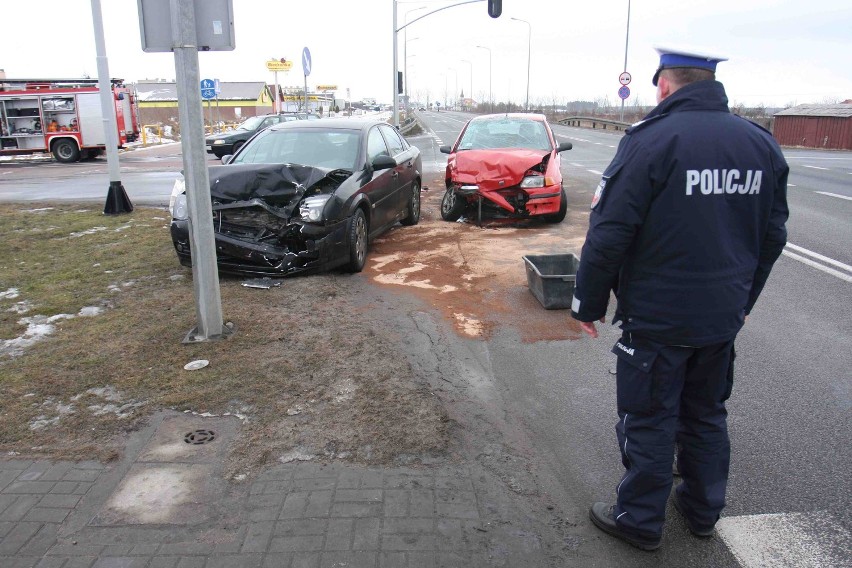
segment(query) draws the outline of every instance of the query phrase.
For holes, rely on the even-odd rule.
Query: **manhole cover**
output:
[[[184,441],[189,444],[199,445],[211,442],[215,439],[215,433],[210,430],[196,430],[185,434]]]

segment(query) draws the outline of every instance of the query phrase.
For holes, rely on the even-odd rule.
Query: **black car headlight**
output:
[[[226,143],[227,141],[223,139],[216,139],[218,140],[214,140],[212,144],[215,145],[222,145]]]
[[[315,223],[323,221],[323,210],[326,204],[331,197],[330,195],[317,195],[306,198],[300,203],[299,210],[300,216],[303,221]]]

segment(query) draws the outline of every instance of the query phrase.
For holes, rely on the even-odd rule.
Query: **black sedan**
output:
[[[361,271],[365,265],[369,241],[398,222],[411,226],[419,222],[422,167],[419,149],[409,144],[394,126],[375,120],[325,119],[320,121],[302,121],[282,123],[260,132],[234,155],[222,157],[225,165],[209,167],[217,259],[220,271],[246,275],[280,276],[342,267],[353,272]],[[184,181],[182,177],[174,185],[170,207],[172,215],[171,236],[181,265],[192,266]]]
[[[307,113],[287,112],[249,117],[233,130],[209,136],[205,140],[207,152],[214,154],[217,158],[221,158],[225,155],[234,154],[255,134],[273,125],[284,122],[308,119]]]

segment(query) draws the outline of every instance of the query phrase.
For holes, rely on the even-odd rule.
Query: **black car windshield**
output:
[[[251,140],[231,162],[235,164],[262,164],[289,163],[333,169],[355,170],[360,146],[360,132],[355,130],[333,129],[299,129],[292,128],[280,130],[267,129]]]
[[[458,151],[467,150],[517,148],[550,151],[552,147],[543,122],[524,119],[505,118],[498,120],[475,120],[470,122],[461,139],[458,146]]]
[[[236,130],[242,130],[251,131],[255,130],[264,119],[266,117],[260,116],[253,116],[255,117],[250,117],[237,126]]]

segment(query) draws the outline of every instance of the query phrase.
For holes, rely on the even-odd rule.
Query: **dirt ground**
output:
[[[545,310],[528,288],[523,255],[575,253],[579,256],[588,222],[588,216],[571,209],[563,223],[552,225],[536,219],[487,221],[480,227],[472,220],[454,223],[443,221],[440,216],[440,204],[443,193],[443,181],[438,178],[424,181],[421,222],[415,227],[398,227],[372,243],[366,271],[374,282],[399,291],[417,295],[441,312],[462,336],[485,339],[498,327],[512,327],[525,342],[579,338],[580,329],[567,310]]]
[[[126,216],[108,217],[73,204],[59,206],[5,205],[0,266],[7,267],[0,279],[0,451],[9,456],[112,460],[120,457],[127,434],[145,424],[153,412],[166,409],[208,415],[235,415],[241,419],[240,437],[225,468],[231,479],[248,478],[266,464],[299,460],[345,460],[371,464],[412,463],[448,456],[456,439],[446,406],[427,378],[411,365],[397,332],[398,305],[411,295],[433,307],[464,339],[485,340],[499,328],[511,328],[526,342],[578,337],[579,330],[566,310],[544,310],[528,289],[522,255],[580,251],[587,218],[571,209],[564,223],[447,223],[440,219],[441,179],[426,180],[420,225],[394,228],[372,244],[367,268],[361,276],[333,273],[285,279],[268,289],[246,288],[243,278],[220,278],[223,315],[237,330],[228,340],[182,346],[181,339],[196,324],[191,270],[178,266],[168,233],[165,211],[143,207]],[[192,372],[183,366],[198,359],[210,364]]]

